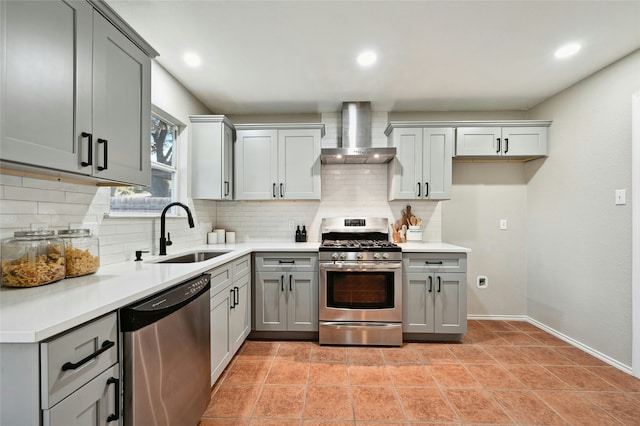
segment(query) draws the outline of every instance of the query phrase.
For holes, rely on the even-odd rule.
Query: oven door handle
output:
[[[322,271],[331,271],[344,272],[361,271],[390,272],[394,272],[402,268],[402,262],[391,263],[387,262],[383,263],[371,262],[345,262],[335,263],[320,263],[318,268]]]

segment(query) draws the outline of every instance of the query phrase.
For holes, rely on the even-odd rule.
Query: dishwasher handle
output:
[[[187,305],[200,297],[209,291],[210,287],[210,274],[204,274],[182,283],[162,292],[120,309],[120,323],[121,331],[126,332],[132,332],[154,323],[169,315]]]

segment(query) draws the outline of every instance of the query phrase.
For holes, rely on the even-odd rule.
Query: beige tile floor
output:
[[[211,401],[198,426],[231,425],[315,426],[436,424],[569,425],[640,425],[640,380],[606,364],[586,353],[525,322],[505,321],[471,321],[463,343],[406,343],[400,348],[321,346],[313,342],[280,342],[246,341],[213,388]]]

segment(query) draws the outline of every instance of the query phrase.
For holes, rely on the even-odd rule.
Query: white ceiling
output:
[[[640,47],[640,0],[618,1],[456,1],[322,1],[106,0],[109,4],[161,54],[156,60],[215,113],[233,114],[254,113],[338,112],[342,101],[370,100],[375,111],[450,111],[527,109]],[[582,43],[582,50],[571,59],[557,60],[552,53],[561,45],[573,41]],[[372,68],[362,69],[355,62],[356,53],[366,48],[376,50],[379,60]],[[203,58],[200,68],[188,68],[181,58],[186,51],[198,52]]]

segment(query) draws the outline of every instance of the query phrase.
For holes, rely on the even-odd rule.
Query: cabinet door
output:
[[[287,330],[292,331],[318,331],[318,273],[310,272],[296,272],[288,275],[285,285],[288,291],[287,312],[287,321],[288,325]]]
[[[232,301],[233,297],[230,288],[221,291],[215,296],[211,298],[210,307],[211,340],[210,344],[211,352],[211,385],[213,385],[229,362],[233,355],[231,344],[230,314]]]
[[[321,199],[321,183],[320,160],[321,138],[320,130],[309,129],[278,130],[278,195],[280,199]]]
[[[90,175],[93,168],[81,166],[81,162],[88,160],[88,138],[82,138],[81,132],[92,132],[91,104],[92,88],[92,6],[85,2],[41,1],[1,1],[0,5],[3,40],[1,44],[3,69],[1,85],[2,97],[0,112],[1,143],[0,158],[3,160]]]
[[[285,282],[286,273],[256,271],[256,278],[255,287],[256,293],[255,300],[256,330],[261,331],[283,331],[287,330],[287,306]]]
[[[501,139],[501,127],[458,127],[456,133],[456,156],[499,156],[502,148]]]
[[[222,164],[222,178],[221,199],[228,200],[233,200],[233,129],[225,124],[223,128]]]
[[[251,309],[250,282],[249,275],[244,275],[235,282],[232,288],[234,299],[231,306],[232,308],[230,312],[231,345],[232,353],[236,352],[242,344],[248,335],[251,329]]]
[[[231,199],[232,184],[230,175],[232,168],[232,129],[223,122],[225,116],[191,116],[190,138],[191,156],[191,190],[192,198],[203,199]]]
[[[426,128],[423,133],[422,154],[422,180],[423,188],[422,196],[427,199],[440,200],[451,198],[452,176],[453,128]]]
[[[434,284],[435,298],[435,322],[434,331],[437,333],[447,333],[460,334],[466,332],[467,328],[467,308],[466,273],[441,273],[434,276],[435,280]]]
[[[269,200],[279,197],[279,192],[277,172],[278,155],[277,138],[277,130],[238,130],[235,149],[236,167],[235,173],[236,199],[241,200]]]
[[[542,156],[547,155],[547,127],[515,127],[511,128],[502,128],[502,156]]]
[[[151,184],[150,161],[150,103],[151,98],[150,69],[150,58],[96,11],[94,15],[94,40],[93,107],[94,175],[105,179],[142,185]]]
[[[51,409],[43,410],[43,426],[104,426],[118,424],[116,420],[108,421],[109,417],[113,415],[116,419],[120,417],[120,413],[115,413],[115,407],[121,405],[114,402],[120,397],[119,380],[119,365],[116,364],[80,388]]]
[[[434,274],[416,273],[405,273],[403,277],[403,332],[430,333],[434,331]]]
[[[422,174],[422,148],[423,130],[420,128],[399,128],[393,130],[392,139],[391,144],[396,147],[397,154],[389,166],[389,200],[400,199],[417,199],[424,196],[424,192]]]

